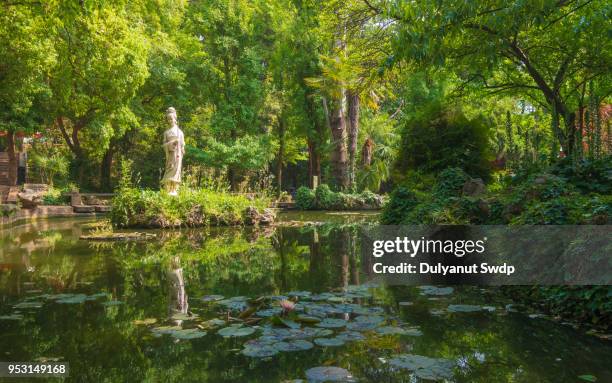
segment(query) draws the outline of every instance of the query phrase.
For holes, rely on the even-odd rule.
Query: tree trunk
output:
[[[7,140],[8,167],[8,182],[10,186],[16,185],[17,181],[17,174],[18,162],[17,155],[15,149],[15,131],[8,131]]]
[[[373,152],[373,148],[374,144],[371,138],[368,137],[365,141],[362,147],[362,154],[361,163],[363,168],[368,167],[371,165]]]
[[[359,129],[359,119],[360,99],[358,94],[352,91],[348,93],[348,118],[349,122],[348,133],[348,143],[349,165],[349,177],[350,187],[354,190],[356,181],[356,166],[355,168],[356,160],[357,144]]]
[[[277,184],[277,194],[279,197],[282,192],[282,171],[284,159],[285,149],[285,133],[286,129],[284,117],[282,115],[279,120],[279,147],[278,151],[276,172]]]
[[[341,190],[347,189],[349,185],[348,172],[348,160],[346,138],[346,124],[343,107],[344,99],[342,95],[338,100],[334,100],[330,108],[330,125],[333,143],[333,150],[331,156],[331,161],[332,173],[336,186]]]
[[[102,159],[100,170],[100,182],[101,190],[109,192],[112,191],[111,173],[114,153],[115,149],[113,142],[111,142]]]

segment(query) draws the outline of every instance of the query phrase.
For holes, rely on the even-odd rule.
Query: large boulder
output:
[[[22,207],[26,209],[33,209],[42,203],[42,197],[45,192],[43,191],[36,191],[29,189],[27,189],[22,192],[18,193],[18,199]]]
[[[275,214],[274,210],[266,208],[261,212],[256,208],[250,205],[245,212],[245,224],[250,225],[270,225],[274,223],[275,218],[276,214]]]

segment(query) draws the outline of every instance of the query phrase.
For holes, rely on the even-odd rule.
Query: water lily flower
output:
[[[295,308],[295,303],[291,301],[287,300],[282,300],[278,302],[283,311],[283,313],[288,313],[294,310]]]

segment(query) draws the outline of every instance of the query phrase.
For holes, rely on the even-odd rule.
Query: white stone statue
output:
[[[167,109],[166,116],[171,127],[164,132],[164,142],[163,146],[165,153],[166,160],[165,165],[165,172],[161,182],[165,190],[171,195],[176,195],[181,181],[182,161],[185,150],[184,134],[178,126],[176,111],[172,106]]]

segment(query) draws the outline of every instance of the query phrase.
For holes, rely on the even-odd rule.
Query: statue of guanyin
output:
[[[171,195],[176,195],[181,181],[182,161],[185,151],[184,134],[178,126],[176,111],[172,106],[167,109],[166,115],[170,128],[164,132],[164,141],[163,145],[166,160],[165,165],[165,171],[161,183],[165,190]]]

